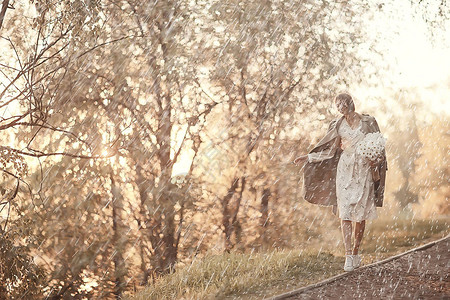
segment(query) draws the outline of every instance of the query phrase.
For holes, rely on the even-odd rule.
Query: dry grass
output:
[[[175,272],[161,278],[154,284],[149,286],[130,299],[142,300],[149,299],[259,299],[291,290],[332,276],[341,273],[344,258],[339,254],[341,249],[334,251],[320,252],[315,248],[300,250],[274,250],[270,252],[249,254],[235,253],[209,256]],[[409,220],[382,222],[376,222],[367,226],[365,239],[362,246],[363,256],[365,264],[397,254],[448,234],[449,228],[448,218],[436,220]]]

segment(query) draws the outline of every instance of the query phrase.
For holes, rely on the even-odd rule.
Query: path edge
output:
[[[436,244],[446,240],[446,239],[450,238],[450,234],[447,234],[447,236],[418,247],[411,249],[407,251],[385,259],[380,261],[375,262],[368,265],[365,265],[353,271],[343,273],[336,275],[332,277],[316,283],[278,295],[273,296],[268,298],[264,298],[264,300],[280,300],[295,295],[300,294],[304,292],[321,286],[335,281],[339,279],[350,275],[351,274],[355,274],[355,272],[360,272],[363,270],[386,263],[401,257],[408,254],[418,251],[424,250],[433,246]]]

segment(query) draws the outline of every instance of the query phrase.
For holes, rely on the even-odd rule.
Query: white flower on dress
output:
[[[379,162],[383,157],[383,151],[385,148],[386,140],[380,132],[376,132],[372,133],[368,133],[356,146],[356,153],[364,157],[370,161],[375,162]]]

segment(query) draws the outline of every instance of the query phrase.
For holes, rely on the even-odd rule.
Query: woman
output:
[[[338,216],[341,220],[341,226],[345,249],[345,258],[344,271],[351,271],[361,265],[361,258],[358,253],[365,227],[365,220],[377,218],[376,207],[382,207],[387,166],[385,152],[382,161],[376,164],[370,162],[355,151],[357,143],[363,139],[367,133],[380,131],[375,118],[366,114],[360,114],[355,111],[355,106],[352,98],[349,94],[343,93],[335,97],[335,104],[338,110],[343,116],[331,122],[328,132],[308,154],[299,157],[294,160],[295,164],[306,162],[304,173],[303,197],[309,202],[320,205],[332,206],[334,215],[338,209]],[[355,222],[355,240],[352,248],[352,222]]]

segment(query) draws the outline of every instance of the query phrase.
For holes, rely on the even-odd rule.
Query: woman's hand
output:
[[[303,155],[301,156],[300,156],[295,159],[294,159],[293,163],[297,165],[301,163],[307,162],[305,161],[309,158],[308,157],[307,155]]]
[[[369,165],[372,167],[377,167],[383,160],[380,158],[377,159],[373,161],[371,160],[367,160],[369,161]]]

